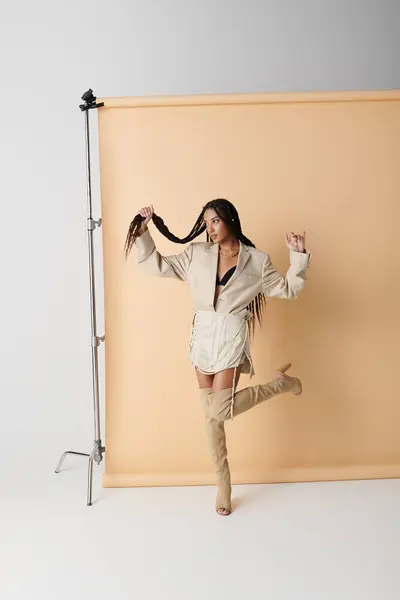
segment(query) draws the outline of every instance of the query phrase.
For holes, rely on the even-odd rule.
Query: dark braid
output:
[[[239,215],[234,205],[227,200],[223,199],[217,199],[207,203],[203,208],[192,229],[186,237],[180,238],[171,233],[161,217],[153,213],[152,221],[158,230],[169,240],[176,243],[185,244],[192,241],[207,229],[204,223],[204,215],[207,209],[213,209],[229,228],[238,240],[244,244],[251,247],[255,247],[255,244],[244,235],[242,231]],[[256,297],[246,308],[253,316],[248,322],[250,336],[254,337],[255,321],[256,317],[261,327],[262,323],[262,317],[266,302],[265,297],[261,292]],[[139,234],[141,224],[144,218],[138,213],[130,224],[124,247],[125,257],[127,258]],[[207,232],[207,242],[211,241]]]
[[[171,241],[176,243],[185,244],[191,242],[203,232],[206,228],[206,226],[203,222],[204,213],[206,209],[204,207],[189,235],[184,238],[179,238],[171,233],[161,217],[153,213],[152,220],[154,224],[161,233]],[[127,258],[139,234],[141,224],[144,219],[140,214],[137,214],[130,225],[125,243],[125,257]]]

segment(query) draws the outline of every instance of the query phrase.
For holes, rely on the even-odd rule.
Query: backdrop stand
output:
[[[90,454],[69,450],[63,453],[55,471],[57,474],[61,469],[65,457],[70,454],[89,457],[88,468],[87,506],[92,506],[93,462],[94,461],[100,465],[105,449],[101,442],[99,410],[99,388],[98,365],[98,346],[105,340],[105,336],[97,337],[95,286],[93,232],[96,227],[100,227],[102,223],[101,219],[95,221],[92,216],[91,176],[90,159],[89,111],[91,109],[102,107],[104,103],[96,103],[96,99],[91,88],[81,98],[86,103],[78,106],[85,114],[86,149],[87,163],[87,203],[88,209],[87,224],[88,240],[90,287],[91,331],[92,382],[93,392],[94,414],[94,444],[92,452]]]

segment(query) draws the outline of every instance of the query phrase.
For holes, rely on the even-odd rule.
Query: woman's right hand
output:
[[[149,222],[152,218],[154,213],[154,208],[152,204],[151,206],[140,208],[139,213],[144,219],[141,224],[139,231],[139,235],[141,235],[147,230],[147,226]]]

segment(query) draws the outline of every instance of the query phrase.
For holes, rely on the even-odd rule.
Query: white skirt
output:
[[[248,330],[248,320],[253,316],[248,310],[243,318],[236,315],[219,313],[206,310],[199,310],[194,313],[189,344],[189,356],[191,364],[204,374],[213,374],[226,369],[235,368],[233,383],[231,410],[231,417],[233,417],[233,407],[235,390],[236,368],[242,364],[241,373],[250,373],[250,379],[255,373],[251,354]]]

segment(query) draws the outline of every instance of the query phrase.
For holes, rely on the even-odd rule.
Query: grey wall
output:
[[[25,475],[51,472],[60,452],[68,446],[90,451],[92,435],[89,308],[86,232],[85,165],[83,117],[78,108],[82,93],[91,86],[97,96],[373,89],[400,88],[400,2],[392,0],[264,0],[189,0],[77,1],[24,0],[3,6],[0,22],[1,110],[1,252],[2,264],[0,396],[4,405],[0,428],[0,450],[10,450],[10,460],[20,464],[33,463]],[[102,334],[101,250],[97,245],[99,296],[99,330]],[[99,206],[97,171],[93,174],[95,208]],[[29,452],[20,453],[32,443]]]

